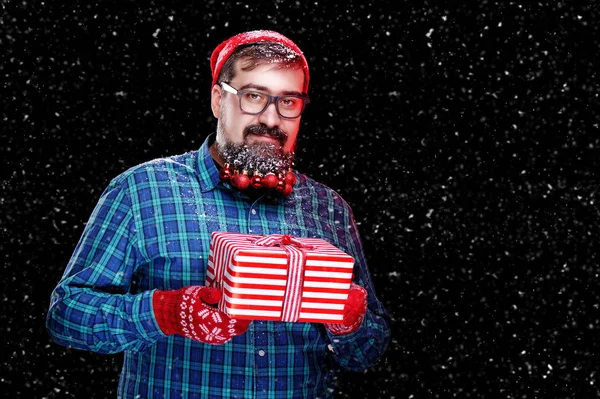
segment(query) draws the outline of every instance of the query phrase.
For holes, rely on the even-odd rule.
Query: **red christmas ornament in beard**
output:
[[[264,125],[251,125],[244,130],[244,138],[253,135],[267,135],[276,139],[281,144],[265,143],[249,144],[245,143],[241,144],[232,143],[226,140],[218,146],[218,152],[225,162],[220,172],[220,178],[239,190],[273,190],[282,195],[286,196],[291,193],[296,182],[296,176],[290,171],[294,158],[294,151],[284,154],[282,150],[288,135],[278,127],[270,128]]]

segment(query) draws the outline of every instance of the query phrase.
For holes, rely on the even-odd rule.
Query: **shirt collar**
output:
[[[208,136],[203,143],[198,152],[197,165],[197,171],[201,192],[206,192],[215,189],[218,184],[223,184],[223,186],[233,191],[237,191],[226,184],[222,183],[219,174],[219,168],[210,153],[210,146],[215,142],[215,134],[213,133]],[[259,196],[258,199],[263,199],[266,202],[274,205],[290,199],[288,198],[284,198],[278,195],[266,195]],[[237,192],[238,197],[243,197],[247,199],[252,199],[245,193],[241,192]]]
[[[215,133],[208,135],[198,152],[197,165],[198,178],[200,182],[200,187],[202,192],[213,190],[220,182],[219,171],[210,153],[209,149],[215,138]]]

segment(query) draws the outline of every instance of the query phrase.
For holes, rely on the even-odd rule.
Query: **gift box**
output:
[[[298,238],[286,235],[271,235],[267,236],[220,232],[214,232],[211,238],[206,284],[220,289],[223,295],[218,305],[220,310],[232,318],[258,320],[272,320],[298,322],[340,323],[343,318],[344,307],[352,280],[354,261],[352,257],[324,240],[313,238]]]

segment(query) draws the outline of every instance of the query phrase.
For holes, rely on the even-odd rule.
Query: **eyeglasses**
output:
[[[294,119],[299,117],[303,112],[306,104],[310,102],[309,97],[304,95],[300,96],[295,95],[273,96],[256,91],[248,90],[238,90],[224,82],[219,82],[220,86],[226,91],[230,93],[235,94],[239,97],[239,105],[241,110],[245,113],[253,115],[262,114],[271,103],[275,103],[276,110],[281,117],[287,119]]]

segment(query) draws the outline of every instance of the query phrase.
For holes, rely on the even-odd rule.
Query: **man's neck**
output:
[[[209,152],[211,156],[215,162],[218,166],[223,167],[224,163],[224,161],[220,155],[219,154],[217,147],[218,145],[216,141],[212,143],[212,144],[209,148]]]

